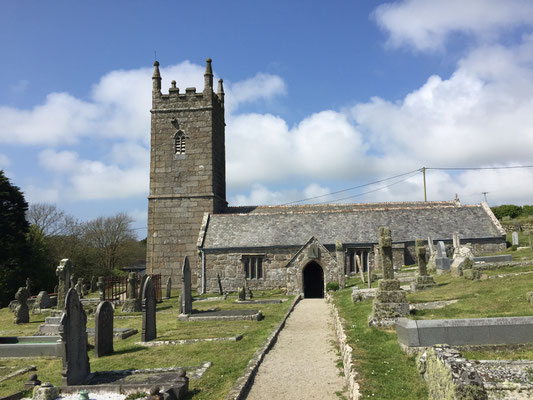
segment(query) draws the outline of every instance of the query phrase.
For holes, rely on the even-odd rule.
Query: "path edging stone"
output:
[[[336,338],[343,360],[343,367],[345,382],[348,388],[348,399],[353,400],[360,399],[361,395],[359,389],[359,385],[356,379],[357,377],[357,372],[354,364],[352,360],[352,355],[353,349],[347,342],[347,336],[344,329],[344,321],[340,316],[337,308],[334,303],[331,295],[327,294],[327,301],[332,309],[333,315]]]
[[[301,300],[301,296],[299,294],[293,302],[291,306],[278,326],[272,331],[263,344],[254,354],[249,362],[243,375],[239,377],[226,397],[225,400],[244,400],[250,389],[256,374],[265,356],[275,344],[280,332],[284,328],[286,321],[294,309],[297,303]]]

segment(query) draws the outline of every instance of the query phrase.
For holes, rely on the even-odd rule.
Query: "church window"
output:
[[[242,260],[244,269],[245,277],[247,279],[263,279],[263,267],[262,269],[263,256],[243,256]]]
[[[186,146],[186,137],[184,133],[182,131],[178,131],[174,136],[174,146],[175,154],[185,154]]]

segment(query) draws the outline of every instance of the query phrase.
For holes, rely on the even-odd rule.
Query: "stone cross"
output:
[[[91,284],[90,289],[93,293],[97,291],[98,290],[97,283],[97,277],[93,275],[91,278]]]
[[[434,252],[433,244],[433,240],[431,236],[428,236],[427,242],[428,240],[428,246],[430,254],[430,257],[433,256]]]
[[[170,275],[167,280],[166,287],[166,298],[170,298],[171,296],[172,281]]]
[[[392,244],[391,231],[389,227],[379,227],[378,233],[379,239],[379,247],[381,258],[382,263],[383,279],[394,279],[394,275],[392,253]]]
[[[224,294],[222,286],[222,283],[221,278],[219,273],[217,273],[217,279],[219,291],[219,294],[222,295]]]
[[[70,288],[70,277],[72,265],[69,259],[62,259],[59,266],[56,269],[56,275],[58,278],[58,290],[56,291],[57,295],[57,309],[62,310],[65,305],[65,300],[66,294]]]
[[[14,321],[15,324],[25,323],[29,323],[29,309],[27,303],[27,301],[30,296],[30,294],[26,287],[20,287],[16,293],[14,298],[19,302],[15,310],[15,314]]]
[[[518,246],[519,244],[519,240],[518,233],[517,231],[513,231],[512,234],[512,245],[514,246]]]
[[[156,295],[154,286],[150,276],[145,275],[146,277],[141,291],[142,305],[142,330],[141,339],[144,343],[155,339],[157,335],[156,324]]]
[[[101,357],[113,353],[113,322],[114,310],[110,301],[103,301],[98,306],[96,310],[95,321],[95,347],[94,349],[96,357]]]
[[[190,314],[192,311],[192,297],[191,276],[191,272],[188,257],[186,256],[183,263],[182,272],[182,278],[181,304],[180,313],[183,314]]]
[[[97,285],[99,293],[99,297],[100,301],[104,301],[105,299],[105,283],[103,275],[102,277],[101,275],[98,279]]]
[[[427,271],[426,260],[426,250],[424,244],[424,240],[422,239],[416,239],[415,244],[419,273],[420,276],[424,276],[428,275]]]
[[[77,293],[72,287],[66,294],[64,313],[61,317],[59,331],[61,338],[63,368],[62,372],[63,380],[63,386],[77,385],[84,384],[90,373],[90,366],[87,351],[87,337],[86,326],[87,318]]]

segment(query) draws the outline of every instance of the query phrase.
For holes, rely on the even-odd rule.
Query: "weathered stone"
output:
[[[58,287],[56,291],[57,295],[57,309],[62,310],[65,305],[65,300],[66,294],[70,288],[70,277],[72,266],[70,260],[66,259],[62,259],[59,266],[56,269],[56,275],[58,278]]]
[[[84,384],[90,372],[90,366],[87,351],[87,338],[86,325],[87,317],[77,293],[72,287],[67,293],[65,301],[65,309],[60,321],[59,333],[61,337],[62,354],[63,368],[62,373],[64,386]]]
[[[75,288],[75,287],[77,283],[77,277],[75,273],[71,272],[70,279],[70,284],[69,288]]]
[[[222,284],[221,278],[219,273],[217,273],[217,280],[219,292],[220,295],[223,295],[224,294]]]
[[[31,279],[28,277],[26,280],[26,288],[28,291],[30,298],[31,296],[31,295],[33,287]]]
[[[251,289],[249,287],[247,291],[247,296],[249,299],[253,299],[253,293]]]
[[[98,306],[96,310],[95,321],[95,347],[94,349],[96,357],[100,357],[114,353],[113,352],[113,322],[114,310],[110,301],[103,301]]]
[[[105,299],[105,281],[103,276],[100,276],[98,279],[97,285],[99,293],[99,299],[100,301],[104,301]]]
[[[80,299],[83,298],[83,278],[79,278],[77,281],[77,282],[74,287],[76,291],[77,292]]]
[[[466,269],[464,270],[463,271],[463,276],[465,279],[472,280],[477,280],[481,279],[481,271],[476,269]]]
[[[35,387],[41,385],[41,381],[38,378],[37,374],[31,374],[28,380],[29,381],[26,381],[24,385],[25,389],[30,389]]]
[[[379,239],[379,248],[381,259],[381,263],[383,274],[383,279],[394,279],[393,261],[392,254],[392,241],[390,228],[386,227],[379,227],[378,237]]]
[[[375,299],[380,302],[383,303],[405,303],[407,302],[406,298],[406,294],[403,290],[399,290],[389,291],[378,290],[376,293]]]
[[[514,246],[518,246],[519,244],[519,238],[518,233],[517,231],[513,231],[512,234],[512,245]]]
[[[34,387],[32,396],[32,400],[55,400],[59,395],[59,388],[55,387],[49,382],[42,383],[42,385]]]
[[[90,289],[92,293],[96,292],[98,290],[97,283],[97,277],[93,275],[91,278],[91,285]]]
[[[134,312],[138,312],[142,311],[141,301],[140,296],[136,296],[135,294],[136,276],[134,272],[130,272],[128,276],[128,280],[127,297],[128,297],[125,301],[122,307],[122,312],[127,313]],[[140,293],[142,289],[141,285],[139,292]],[[142,282],[144,283],[144,278]]]
[[[400,282],[396,279],[382,279],[378,281],[378,289],[384,291],[390,291],[401,290],[401,286]]]
[[[419,276],[424,276],[428,274],[427,272],[426,257],[426,250],[424,244],[424,240],[422,239],[417,239],[415,242],[415,246],[419,271]]]
[[[188,257],[186,256],[183,263],[182,272],[182,288],[181,293],[180,314],[190,314],[192,311],[192,301],[191,272]]]
[[[50,308],[52,305],[51,299],[46,291],[43,291],[39,292],[36,298],[33,308],[36,309],[43,309]]]
[[[155,339],[157,335],[156,322],[156,298],[155,289],[151,277],[147,276],[144,285],[142,289],[142,309],[143,313],[142,326],[142,332],[141,339],[144,343]]]
[[[30,296],[29,292],[26,287],[20,287],[18,291],[16,292],[15,297],[18,303],[15,310],[14,323],[16,324],[25,323],[29,323],[29,310],[28,306],[27,301]]]
[[[244,287],[239,287],[238,290],[238,297],[239,301],[245,301],[246,299],[246,291]]]
[[[172,282],[171,277],[168,277],[166,284],[166,296],[165,296],[168,300],[171,296],[171,294]]]

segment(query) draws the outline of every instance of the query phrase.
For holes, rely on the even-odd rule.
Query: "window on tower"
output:
[[[185,135],[182,131],[178,131],[174,136],[174,146],[175,154],[185,154],[186,150],[186,141],[187,137]]]

